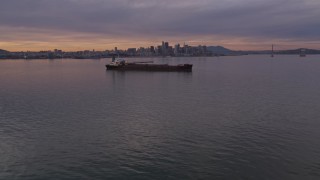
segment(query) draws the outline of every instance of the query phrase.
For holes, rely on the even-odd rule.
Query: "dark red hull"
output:
[[[107,70],[111,70],[128,71],[155,71],[162,72],[160,71],[167,72],[180,72],[178,71],[185,72],[191,72],[192,70],[192,66],[194,65],[190,64],[176,65],[176,66],[164,64],[136,64],[132,63],[131,65],[130,63],[128,64],[116,66],[110,65],[106,65]]]

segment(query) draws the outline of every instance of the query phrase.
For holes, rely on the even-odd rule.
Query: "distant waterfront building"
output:
[[[165,42],[165,49],[169,49],[169,43],[167,42]]]
[[[48,55],[49,59],[54,58],[62,58],[63,56],[63,51],[58,49],[54,49],[53,53],[49,52],[51,53],[48,53]]]
[[[164,56],[168,56],[170,54],[169,49],[169,43],[167,42],[162,41],[161,51],[161,55]]]
[[[175,56],[179,56],[180,54],[180,44],[176,44],[174,48],[174,54]]]
[[[157,46],[156,51],[156,55],[158,56],[162,55],[162,46]]]
[[[136,48],[128,48],[127,50],[127,54],[130,56],[135,56],[137,51]]]
[[[154,46],[150,46],[150,51],[151,55],[154,55],[155,53],[155,47]]]
[[[161,54],[160,55],[164,56],[166,52],[165,43],[166,42],[162,41],[162,45]]]
[[[56,49],[54,49],[54,53],[57,54],[61,54],[62,52],[62,50]]]
[[[188,44],[187,46],[184,42],[184,54],[187,55],[189,54],[189,49]]]
[[[209,54],[207,52],[207,46],[202,46],[202,50],[204,55],[205,55]]]
[[[78,51],[72,52],[63,52],[62,50],[56,49],[49,51],[29,52],[31,51],[23,52],[7,52],[0,49],[0,58],[4,58],[15,59],[20,58],[37,59],[41,59],[70,58],[80,59],[97,58],[107,58],[111,57],[115,55],[124,56],[142,56],[146,57],[159,56],[167,57],[165,56],[211,56],[214,54],[208,50],[206,46],[199,45],[197,46],[190,46],[184,43],[184,45],[176,44],[170,47],[169,42],[162,41],[162,43],[156,46],[142,47],[138,49],[134,48],[130,48],[126,50],[122,50],[115,47],[110,50],[101,51],[89,50]]]
[[[170,55],[168,56],[173,56],[174,54],[174,48],[171,46],[169,46],[167,52],[167,56]]]
[[[168,56],[170,54],[169,49],[169,43],[167,42],[165,42],[165,47],[164,56]]]

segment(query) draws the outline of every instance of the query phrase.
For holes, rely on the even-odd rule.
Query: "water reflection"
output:
[[[237,179],[241,178],[246,179],[319,179],[320,119],[319,111],[320,107],[320,65],[319,56],[309,56],[302,61],[299,57],[285,56],[277,56],[271,60],[269,56],[244,56],[240,57],[151,59],[157,63],[170,63],[174,64],[193,63],[194,68],[192,73],[164,72],[134,72],[106,71],[105,64],[110,60],[74,60],[0,61],[0,170],[0,179],[170,179]]]

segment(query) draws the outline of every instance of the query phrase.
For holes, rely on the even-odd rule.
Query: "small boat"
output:
[[[150,64],[150,60],[149,62],[130,62],[132,63],[127,62],[123,59],[119,59],[115,60],[114,57],[111,63],[106,65],[107,70],[111,70],[128,71],[145,71],[172,72],[191,72],[192,70],[193,65],[191,64],[167,65],[169,64]]]

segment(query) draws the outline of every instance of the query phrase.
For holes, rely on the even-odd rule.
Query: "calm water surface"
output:
[[[194,63],[193,73],[139,72],[118,72],[106,71],[104,65],[111,60],[0,60],[0,179],[153,179],[320,179],[320,56],[309,56],[305,58],[294,56],[277,56],[273,59],[268,56],[242,56],[232,57],[145,59],[157,62],[174,64],[183,63]]]

